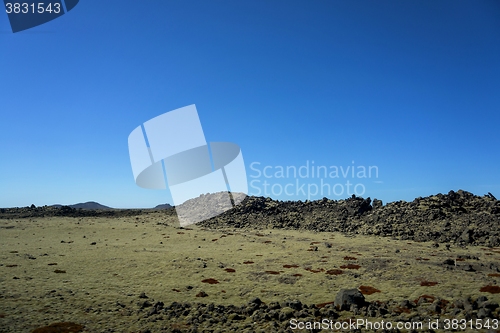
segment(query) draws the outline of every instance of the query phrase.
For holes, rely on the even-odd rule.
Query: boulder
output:
[[[341,289],[337,294],[335,298],[334,305],[338,310],[349,310],[351,307],[351,305],[355,305],[359,308],[365,305],[365,299],[363,294],[357,289]]]

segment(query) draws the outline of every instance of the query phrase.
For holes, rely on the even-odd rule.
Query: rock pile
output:
[[[304,304],[298,300],[288,300],[281,302],[271,302],[267,304],[256,297],[242,306],[193,303],[180,303],[176,302],[166,305],[162,302],[151,300],[141,300],[136,303],[135,309],[130,309],[129,315],[135,312],[139,316],[139,320],[145,328],[143,332],[153,332],[154,328],[159,324],[164,332],[198,332],[224,330],[243,332],[293,332],[292,322],[317,322],[325,319],[335,321],[350,320],[341,318],[364,318],[373,320],[383,317],[385,321],[398,322],[411,322],[418,321],[424,323],[443,315],[455,318],[463,318],[467,320],[499,319],[499,305],[482,295],[476,299],[464,298],[453,302],[428,295],[423,295],[414,300],[379,302],[381,301],[366,302],[363,295],[356,289],[339,291],[334,302],[330,302],[322,304]],[[432,332],[424,328],[418,332]],[[315,333],[322,330],[307,330]]]
[[[7,208],[0,208],[0,219],[32,218],[51,217],[57,216],[58,217],[124,217],[141,215],[147,212],[149,210],[135,209],[90,209],[74,208],[67,206],[42,206],[38,207],[33,205],[27,207]],[[167,210],[164,212],[169,212],[176,213],[172,210]]]
[[[336,201],[325,198],[314,201],[278,201],[262,197],[248,197],[239,205],[233,209],[199,224],[202,226],[212,228],[263,228],[302,229],[317,231],[338,232],[395,237],[403,240],[449,242],[466,245],[500,246],[500,202],[490,194],[480,197],[465,191],[460,190],[456,192],[451,191],[447,195],[439,194],[423,198],[419,197],[411,202],[399,201],[383,205],[381,200],[357,197]]]

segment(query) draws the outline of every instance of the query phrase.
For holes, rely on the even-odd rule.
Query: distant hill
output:
[[[173,207],[173,206],[167,203],[165,204],[161,204],[156,206],[154,209],[169,209]]]
[[[75,209],[82,209],[97,210],[99,209],[104,210],[108,210],[113,208],[106,206],[100,204],[96,202],[90,201],[91,202],[80,203],[69,205],[68,206]],[[52,207],[60,208],[64,205],[57,204],[56,205],[52,205]]]

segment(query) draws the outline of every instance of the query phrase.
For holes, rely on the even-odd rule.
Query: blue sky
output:
[[[168,191],[142,189],[135,185],[128,156],[127,137],[134,128],[157,115],[191,104],[196,104],[207,141],[229,141],[241,146],[250,183],[250,194],[262,194],[265,179],[277,190],[291,183],[319,184],[320,179],[255,177],[266,166],[299,167],[308,163],[328,167],[377,166],[378,178],[324,178],[327,184],[363,184],[363,196],[390,202],[462,189],[481,195],[490,192],[500,197],[500,141],[498,132],[500,116],[500,2],[494,1],[328,1],[324,0],[274,1],[100,1],[83,0],[69,13],[48,23],[13,35],[6,14],[0,14],[0,109],[2,128],[0,132],[0,207],[60,204],[94,201],[117,208],[150,207],[172,200]],[[280,200],[307,200],[307,195],[272,195]],[[338,200],[347,197],[347,190],[341,195],[311,195],[311,200],[325,196]]]

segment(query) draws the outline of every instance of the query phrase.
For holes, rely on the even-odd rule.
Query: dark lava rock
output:
[[[442,263],[445,265],[455,265],[455,260],[451,259],[447,259]]]
[[[491,317],[492,313],[491,309],[487,308],[480,308],[477,313],[477,318],[482,319]]]
[[[249,301],[249,304],[253,304],[258,305],[262,304],[262,301],[257,297],[253,298]]]
[[[339,310],[349,310],[351,306],[354,304],[361,308],[365,303],[365,299],[363,294],[359,290],[355,289],[342,289],[336,295],[334,303],[335,307]]]

